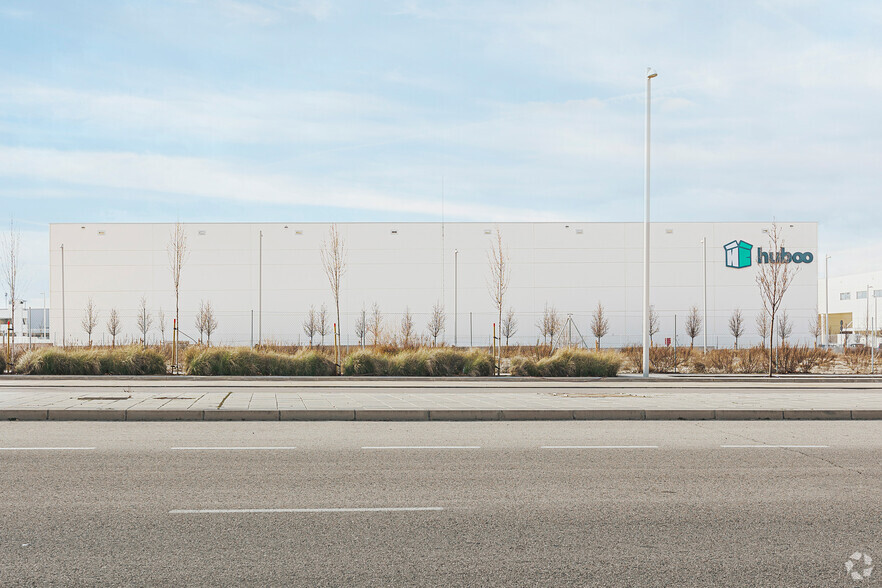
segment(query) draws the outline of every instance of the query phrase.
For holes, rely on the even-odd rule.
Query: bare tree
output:
[[[597,307],[592,316],[591,329],[593,335],[597,341],[597,345],[599,349],[602,337],[608,334],[609,330],[609,325],[608,321],[605,317],[604,308],[601,302],[598,302]]]
[[[546,302],[541,321],[537,324],[543,336],[543,342],[547,344],[549,338],[553,346],[555,337],[562,328],[562,321],[554,306],[549,307]]]
[[[215,332],[218,326],[218,322],[214,314],[212,305],[210,301],[207,301],[204,306],[204,329],[206,334],[207,344],[210,348],[211,342],[211,336],[213,332]]]
[[[510,281],[510,261],[508,253],[504,247],[500,229],[496,227],[496,242],[492,242],[488,254],[490,277],[488,288],[498,314],[497,328],[500,329],[499,335],[501,339],[502,315],[505,297]],[[499,346],[499,360],[497,364],[497,374],[501,363],[501,346]]]
[[[368,322],[368,331],[372,336],[374,346],[378,345],[383,329],[383,316],[378,304],[374,303],[372,307],[370,318]]]
[[[320,308],[317,318],[316,327],[317,331],[321,338],[321,346],[324,347],[324,338],[328,332],[329,326],[328,322],[327,309],[325,304],[323,303]]]
[[[782,230],[777,224],[773,223],[769,233],[769,254],[768,263],[759,263],[757,267],[756,282],[759,288],[764,309],[769,318],[770,333],[774,333],[776,316],[781,307],[783,298],[793,281],[798,270],[797,266],[789,263],[787,259],[781,259],[785,243]],[[769,364],[769,375],[771,378],[773,371],[773,339],[770,335]]]
[[[692,349],[694,345],[694,339],[702,332],[703,320],[700,312],[697,306],[693,305],[690,310],[686,320],[685,329],[686,334],[690,337],[690,349]]]
[[[3,235],[2,248],[2,272],[3,283],[10,297],[11,322],[12,328],[9,332],[9,345],[11,350],[9,360],[14,371],[15,359],[15,311],[17,303],[20,266],[21,233],[15,227],[14,222],[10,219],[9,232]]]
[[[446,316],[443,304],[439,300],[433,307],[433,311],[428,324],[428,331],[433,340],[433,346],[437,346],[437,338],[444,329],[446,321]]]
[[[728,325],[730,333],[734,338],[734,348],[738,350],[738,340],[744,333],[745,328],[744,324],[743,313],[739,308],[735,308],[730,316]]]
[[[115,338],[120,331],[121,323],[118,311],[113,307],[109,313],[109,317],[106,323],[107,332],[112,336],[112,348],[115,348]]]
[[[816,307],[812,318],[809,319],[809,333],[813,336],[814,341],[814,347],[816,348],[820,337],[823,331],[821,318]]]
[[[158,314],[158,327],[160,331],[162,341],[163,345],[165,343],[166,321],[164,310],[160,307]]]
[[[318,330],[318,318],[314,306],[311,305],[308,310],[306,318],[303,322],[302,325],[303,330],[309,340],[309,346],[312,347],[314,337]]]
[[[787,309],[782,309],[779,314],[779,318],[777,328],[777,332],[781,345],[783,346],[792,333],[793,329],[793,325],[786,310]]]
[[[327,240],[323,241],[320,253],[324,271],[329,281],[336,308],[336,317],[337,333],[341,332],[340,313],[340,300],[341,282],[346,269],[346,265],[344,241],[340,235],[336,224],[331,224]],[[325,333],[322,329],[322,345]]]
[[[409,347],[414,331],[414,323],[413,316],[408,307],[406,307],[404,315],[402,317],[400,325],[400,334],[403,347]]]
[[[153,322],[153,319],[147,307],[147,302],[146,297],[141,297],[139,305],[139,310],[137,320],[137,324],[138,330],[141,335],[142,343],[146,348],[147,345],[147,336]]]
[[[182,223],[177,222],[174,227],[170,235],[170,239],[167,245],[167,250],[170,270],[172,275],[173,286],[175,294],[175,309],[174,328],[179,329],[180,325],[179,306],[181,275],[182,269],[188,258],[189,251],[188,248],[186,231]],[[178,359],[177,348],[178,338],[173,331],[175,343],[173,351],[173,359],[175,366],[175,370],[177,370]]]
[[[88,344],[90,348],[92,345],[92,335],[99,321],[98,311],[91,297],[90,297],[84,310],[84,314],[80,324],[88,337]]]
[[[649,329],[650,345],[653,345],[653,336],[659,332],[660,326],[660,320],[659,315],[655,309],[654,305],[650,305],[649,312]]]
[[[199,334],[199,344],[201,345],[203,342],[203,335],[206,329],[206,319],[205,302],[200,300],[200,304],[198,312],[195,318],[194,325],[196,329]]]
[[[366,311],[363,305],[361,313],[358,317],[355,324],[355,333],[363,349],[365,345],[365,341],[367,330],[367,322]]]
[[[764,347],[766,338],[770,336],[768,315],[764,311],[756,316],[755,321],[757,334],[761,335],[761,346]]]
[[[501,328],[501,335],[505,337],[505,345],[509,346],[510,338],[516,334],[518,329],[518,322],[516,318],[514,310],[510,306],[503,320]]]

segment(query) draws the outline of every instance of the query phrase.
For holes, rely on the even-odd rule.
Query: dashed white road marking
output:
[[[353,508],[262,508],[240,509],[182,509],[169,511],[169,514],[242,514],[265,513],[354,513],[377,512],[410,512],[433,511],[443,511],[444,507],[357,507]]]
[[[172,447],[171,450],[191,451],[214,450],[292,450],[297,448],[294,446],[195,446],[191,447]]]
[[[31,451],[35,450],[58,451],[83,450],[92,450],[97,449],[94,447],[0,447],[0,451]]]
[[[449,449],[480,449],[480,446],[364,446],[360,449],[367,450],[399,450],[422,449],[438,450]]]
[[[722,448],[828,448],[828,445],[807,445],[785,444],[751,444],[749,445],[721,445]]]
[[[542,449],[657,449],[658,445],[548,445],[546,446],[541,446]]]

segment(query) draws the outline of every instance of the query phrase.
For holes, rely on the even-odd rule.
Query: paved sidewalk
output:
[[[506,382],[502,380],[412,381],[350,380],[295,381],[291,380],[183,380],[179,379],[141,380],[124,379],[32,380],[10,379],[0,382],[0,420],[412,420],[730,419],[882,419],[882,384],[867,382],[856,383],[768,382],[651,382],[628,380]]]

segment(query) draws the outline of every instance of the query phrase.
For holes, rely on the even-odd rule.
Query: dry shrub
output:
[[[737,373],[749,374],[764,373],[768,373],[768,350],[760,345],[748,348],[744,348],[737,350],[738,361],[735,367]]]
[[[814,371],[821,371],[828,370],[833,364],[835,360],[835,356],[833,352],[828,349],[804,346],[799,351],[796,360],[796,369],[797,373],[810,373]]]
[[[674,347],[651,347],[649,351],[650,365],[650,372],[668,373],[674,372],[680,359],[679,354],[674,354]],[[640,361],[642,369],[642,349]]]
[[[712,373],[725,374],[729,374],[734,373],[735,369],[736,353],[731,349],[713,349],[705,354],[705,361],[709,369]]]
[[[871,365],[871,349],[864,347],[858,348],[846,348],[842,357],[846,366],[850,372],[860,374],[869,373]]]
[[[665,373],[681,372],[689,363],[694,351],[687,347],[659,346],[650,348],[650,372]],[[639,358],[635,361],[641,370],[642,368],[642,348],[636,348],[640,353]]]
[[[689,369],[692,373],[705,374],[708,370],[704,355],[696,355],[690,359],[689,365]]]
[[[634,346],[632,345],[623,347],[619,350],[620,354],[625,358],[626,366],[629,371],[642,372],[642,347]]]
[[[677,371],[684,371],[694,354],[693,350],[687,347],[659,346],[654,346],[649,349],[650,361],[650,372],[657,373],[671,373]],[[624,358],[625,370],[638,373],[642,372],[642,346],[631,346],[622,347],[619,351]]]

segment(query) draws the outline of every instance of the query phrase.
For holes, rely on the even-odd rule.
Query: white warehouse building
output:
[[[534,344],[543,338],[538,325],[547,306],[565,320],[571,316],[573,337],[593,346],[589,321],[599,302],[603,306],[611,328],[601,345],[614,347],[641,342],[643,263],[643,223],[538,222],[534,223],[432,223],[338,223],[344,243],[346,264],[340,296],[342,345],[356,345],[356,320],[376,305],[383,315],[386,333],[395,333],[406,311],[412,312],[415,331],[424,334],[435,304],[442,303],[447,319],[441,339],[448,344],[486,346],[498,316],[488,287],[490,280],[489,252],[498,228],[510,262],[510,281],[504,302],[505,309],[513,309],[518,326],[510,344]],[[329,323],[334,320],[334,299],[319,255],[331,223],[185,223],[189,252],[181,273],[180,304],[182,339],[197,338],[195,316],[202,301],[211,301],[218,324],[212,343],[243,345],[259,342],[306,344],[303,323],[309,308],[327,306]],[[142,297],[153,321],[147,341],[162,339],[158,316],[165,314],[164,339],[170,340],[175,301],[167,247],[175,224],[51,224],[50,229],[51,338],[54,342],[83,343],[88,339],[81,323],[90,298],[100,317],[92,341],[110,342],[105,323],[112,308],[120,314],[124,341],[138,341],[137,318]],[[658,223],[651,225],[651,301],[661,321],[653,343],[664,344],[674,336],[675,319],[679,345],[689,345],[683,326],[690,307],[706,308],[708,346],[731,346],[728,322],[734,308],[742,309],[746,325],[742,345],[760,341],[754,322],[763,307],[755,277],[758,265],[769,258],[768,223]],[[818,296],[817,223],[782,223],[787,259],[800,267],[783,303],[793,324],[792,340],[811,341],[809,324],[816,315]],[[324,344],[333,341],[329,330]],[[703,333],[694,343],[703,344]]]

